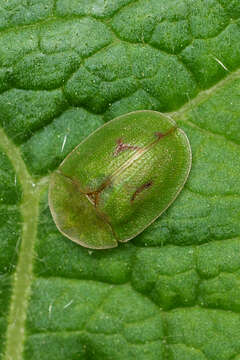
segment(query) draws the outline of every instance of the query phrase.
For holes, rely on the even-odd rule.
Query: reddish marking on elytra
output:
[[[80,193],[85,194],[88,198],[90,202],[94,204],[94,205],[96,208],[99,202],[99,196],[102,191],[111,184],[111,180],[112,179],[108,178],[99,186],[97,190],[91,191],[85,191],[82,189],[81,188],[79,183],[78,180],[71,177],[63,173],[59,170],[57,170],[57,173],[66,178],[74,184]]]
[[[121,152],[129,149],[134,150],[136,150],[140,148],[137,146],[132,145],[123,143],[123,141],[121,138],[117,140],[117,146],[114,152],[114,156],[116,156]]]
[[[152,186],[153,182],[152,180],[140,186],[134,193],[131,198],[131,202],[133,202],[138,194],[139,194],[143,191],[147,189]]]
[[[99,196],[102,191],[111,184],[111,179],[109,178],[107,178],[98,188],[97,190],[86,193],[87,197],[92,201],[95,207],[97,207],[99,202]]]
[[[165,135],[164,134],[160,132],[156,132],[155,134],[158,138],[159,139],[163,138]]]
[[[165,133],[157,132],[155,132],[155,134],[158,139],[159,140],[164,137],[171,134],[172,132],[176,130],[177,127],[175,126],[173,127]]]

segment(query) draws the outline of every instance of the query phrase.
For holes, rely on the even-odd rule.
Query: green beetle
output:
[[[158,112],[148,110],[132,112],[113,119],[95,131],[77,146],[65,159],[51,177],[49,191],[49,204],[53,218],[60,232],[73,241],[87,248],[100,249],[112,248],[117,246],[119,242],[126,242],[138,235],[164,212],[176,198],[186,182],[191,166],[191,148],[186,135],[176,124],[172,119]]]

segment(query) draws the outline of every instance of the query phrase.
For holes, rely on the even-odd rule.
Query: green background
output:
[[[8,0],[0,0],[0,275],[0,360],[7,360],[230,360],[240,360],[240,82],[240,0]],[[193,153],[192,171],[182,193],[164,215],[134,240],[115,249],[103,251],[86,250],[65,238],[56,230],[48,208],[47,195],[49,176],[67,154],[90,133],[108,120],[127,112],[142,109],[150,109],[168,113],[188,135]]]

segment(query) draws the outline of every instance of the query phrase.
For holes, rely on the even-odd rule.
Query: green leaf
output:
[[[0,11],[0,290],[0,360],[31,360],[111,360],[240,360],[240,351],[240,107],[240,0],[72,0],[42,1],[12,0],[1,2]],[[49,176],[71,150],[96,128],[115,117],[128,112],[142,109],[150,109],[168,113],[188,135],[193,153],[193,164],[189,179],[179,197],[162,216],[140,235],[130,242],[111,250],[91,251],[74,244],[59,233],[50,215],[47,198]]]

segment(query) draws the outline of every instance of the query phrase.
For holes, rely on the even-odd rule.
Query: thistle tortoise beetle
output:
[[[165,115],[154,111],[143,110],[129,113],[113,119],[93,132],[70,153],[51,176],[49,191],[49,203],[51,212],[56,225],[60,232],[73,241],[87,248],[100,249],[112,248],[117,246],[119,242],[126,242],[133,238],[140,233],[161,215],[174,201],[186,182],[191,166],[191,150],[189,142],[184,132],[178,128],[174,121]]]

